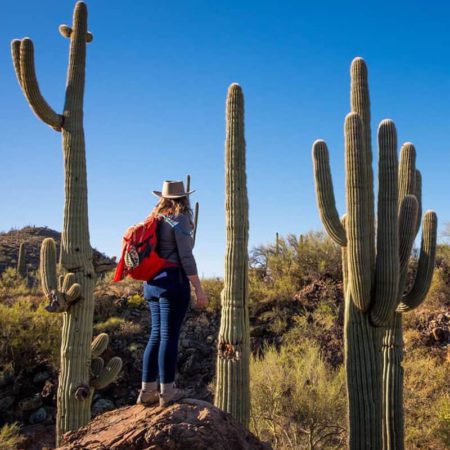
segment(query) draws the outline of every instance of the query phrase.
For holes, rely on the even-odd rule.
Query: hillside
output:
[[[56,241],[58,255],[59,251],[61,238],[61,233],[47,227],[28,226],[21,229],[11,229],[9,232],[0,232],[0,274],[4,272],[8,267],[16,268],[19,248],[21,243],[25,243],[26,249],[26,262],[28,273],[36,272],[39,266],[39,256],[41,243],[46,238],[52,238]],[[94,248],[94,264],[97,273],[105,272],[114,268],[116,264],[114,258],[110,258]]]
[[[270,246],[254,249],[259,261],[251,257],[249,306],[253,360],[251,370],[253,414],[251,429],[260,439],[279,449],[290,448],[283,435],[273,436],[276,430],[285,429],[290,440],[295,435],[301,444],[307,437],[306,432],[318,410],[323,420],[336,429],[319,448],[341,448],[346,439],[345,402],[345,388],[342,373],[344,345],[343,340],[343,300],[339,253],[328,241],[317,234],[303,240],[298,253],[295,240],[280,242],[280,255],[274,257]],[[6,423],[20,422],[22,448],[40,450],[45,441],[49,449],[53,438],[58,374],[61,317],[47,314],[43,309],[40,288],[27,288],[19,281],[11,281],[6,271],[0,285],[0,421]],[[448,424],[445,414],[448,390],[448,365],[447,348],[450,336],[450,247],[442,246],[439,250],[434,280],[426,304],[405,317],[405,401],[407,440],[408,448],[442,449]],[[111,339],[104,358],[119,356],[125,361],[119,380],[95,394],[91,413],[96,416],[106,411],[134,404],[140,385],[142,357],[150,330],[149,312],[142,294],[141,283],[130,280],[115,284],[111,282],[111,273],[97,281],[95,296],[94,336],[106,331]],[[177,383],[190,391],[191,397],[211,401],[214,393],[215,364],[217,337],[220,321],[220,303],[221,279],[202,280],[211,304],[206,310],[189,309],[180,338]],[[293,373],[301,378],[290,379]],[[431,431],[424,434],[424,426]]]

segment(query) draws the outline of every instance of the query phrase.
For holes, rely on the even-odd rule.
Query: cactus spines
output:
[[[19,247],[18,257],[17,262],[17,276],[20,278],[26,278],[27,274],[26,259],[26,252],[25,243],[22,242]]]
[[[370,109],[366,66],[362,58],[355,58],[351,68],[351,100],[352,112],[346,117],[345,126],[346,173],[346,195],[347,213],[339,223],[334,198],[327,147],[323,140],[313,143],[313,153],[317,200],[321,218],[330,237],[342,246],[345,305],[345,352],[350,430],[349,442],[351,450],[374,449],[403,450],[403,442],[402,367],[402,313],[414,308],[424,300],[430,285],[435,260],[437,219],[434,212],[428,211],[424,216],[422,245],[417,274],[412,289],[404,294],[409,259],[416,234],[420,226],[421,198],[421,175],[415,166],[416,153],[413,144],[407,142],[402,146],[399,163],[397,155],[397,139],[395,125],[391,120],[383,120],[378,129],[379,166],[376,248],[375,233],[372,157],[370,141]]]
[[[19,84],[33,112],[44,122],[57,131],[61,131],[65,174],[65,199],[60,261],[62,270],[65,275],[72,273],[58,288],[56,278],[56,259],[51,244],[45,244],[41,263],[42,283],[45,294],[58,302],[48,306],[54,312],[64,312],[63,319],[61,363],[57,399],[57,444],[64,432],[79,428],[89,421],[92,396],[85,395],[89,380],[89,374],[94,303],[93,292],[95,275],[92,260],[92,249],[89,241],[85,146],[83,124],[83,105],[85,78],[86,43],[92,41],[92,35],[87,30],[87,8],[85,3],[77,2],[74,9],[72,27],[63,26],[59,29],[63,36],[70,39],[70,46],[64,108],[61,114],[56,113],[41,94],[37,80],[34,65],[34,49],[32,41],[28,38],[13,41],[11,47],[13,62]],[[73,303],[74,298],[82,298],[82,301]]]
[[[226,109],[225,175],[226,181],[226,231],[227,237],[226,246],[224,288],[222,292],[221,315],[221,322],[218,341],[217,374],[215,405],[231,414],[245,426],[248,426],[250,405],[249,390],[249,323],[247,297],[248,284],[248,203],[246,181],[244,125],[244,101],[242,89],[238,84],[232,84],[228,90]]]

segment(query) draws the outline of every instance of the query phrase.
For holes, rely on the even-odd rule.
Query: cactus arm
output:
[[[400,297],[405,287],[408,269],[408,264],[413,245],[415,238],[415,223],[417,222],[418,202],[415,196],[411,195],[406,195],[403,199],[400,205],[399,220],[398,219],[399,229],[399,251],[400,273],[398,291]]]
[[[197,231],[198,222],[199,208],[199,204],[200,203],[196,202],[195,207],[194,219],[193,238],[193,246],[195,246],[196,237]]]
[[[416,170],[415,173],[415,194],[414,194],[417,199],[418,203],[417,223],[415,231],[416,237],[420,228],[422,217],[422,178],[420,170]]]
[[[44,292],[47,297],[50,293],[50,292],[57,289],[58,284],[57,284],[56,261],[56,246],[55,241],[51,238],[46,238],[42,243],[41,247],[40,258],[40,274],[42,286]]]
[[[357,113],[352,112],[347,115],[345,122],[346,171],[347,223],[349,287],[351,291],[353,300],[357,308],[362,311],[367,311],[370,305],[371,295],[370,248],[369,235],[369,229],[367,225],[368,215],[367,210],[369,206],[366,201],[366,174],[365,167],[366,161],[363,143],[363,127],[361,119]]]
[[[335,242],[341,246],[347,246],[347,241],[346,234],[341,222],[336,208],[335,201],[332,178],[330,169],[328,149],[326,143],[322,140],[316,140],[313,145],[313,160],[317,202],[320,216],[323,224],[329,235]]]
[[[391,318],[398,301],[399,270],[398,235],[398,169],[397,146],[397,137],[395,125],[391,120],[385,120],[380,123],[378,133],[379,155],[378,177],[379,175],[378,213],[377,248],[375,282],[375,299],[371,313],[371,322],[378,326],[386,325]]]
[[[106,349],[108,345],[109,341],[109,337],[107,333],[101,333],[92,341],[91,346],[91,352],[92,358],[94,358],[100,356]]]
[[[418,268],[414,284],[409,293],[403,295],[402,300],[397,310],[399,312],[406,312],[416,308],[423,302],[429,289],[432,279],[435,261],[437,233],[437,217],[435,211],[427,211],[424,216],[423,225],[423,231]]]
[[[11,46],[14,66],[18,80],[33,112],[44,122],[57,131],[61,131],[63,123],[63,117],[55,112],[49,105],[42,95],[40,91],[35,71],[33,42],[28,38],[23,38],[19,45],[17,40],[12,41]],[[20,54],[18,59],[18,50],[20,46]]]
[[[400,153],[399,178],[399,202],[401,202],[406,195],[416,195],[415,181],[416,183],[416,170],[415,166],[416,154],[415,148],[413,144],[409,142],[403,144]]]
[[[348,285],[348,264],[347,247],[342,247],[341,250],[342,269],[343,273],[343,289],[344,295],[345,297],[347,287]],[[342,227],[343,225],[344,229],[345,231],[347,227],[347,214],[344,214],[341,219]]]
[[[98,378],[102,372],[104,367],[104,362],[103,358],[99,357],[93,357],[91,363],[91,376],[94,378]]]
[[[52,238],[47,238],[42,242],[40,257],[40,274],[42,286],[45,295],[50,303],[44,308],[49,312],[55,312],[55,313],[67,311],[69,307],[80,299],[81,292],[81,288],[79,284],[75,282],[75,276],[71,273],[66,274],[61,288],[58,289],[59,284],[56,272],[56,244]]]
[[[22,80],[20,61],[20,51],[21,41],[17,39],[14,39],[11,43],[11,55],[12,53],[13,64],[17,79],[21,88],[23,89]]]
[[[365,197],[367,218],[369,255],[371,280],[372,284],[375,262],[375,240],[374,207],[373,181],[372,160],[371,129],[370,121],[371,119],[370,106],[370,101],[367,66],[363,58],[357,57],[352,62],[350,71],[351,81],[351,90],[350,95],[351,111],[357,113],[361,119],[363,129],[362,133],[363,141],[363,147],[365,155],[365,166],[363,169],[365,173]]]
[[[103,389],[114,381],[115,381],[118,376],[123,364],[121,357],[113,357],[104,368],[101,372],[99,376],[91,380],[91,384],[94,388],[99,389]]]
[[[186,178],[186,192],[189,192],[190,188],[190,184],[191,178],[189,174],[188,174]]]

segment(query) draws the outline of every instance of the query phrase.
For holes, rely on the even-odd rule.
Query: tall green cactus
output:
[[[412,288],[404,294],[409,259],[415,237],[420,227],[421,195],[421,177],[415,166],[415,149],[409,142],[403,145],[399,164],[397,158],[397,139],[395,125],[390,119],[382,121],[378,130],[379,161],[378,166],[378,186],[377,229],[375,240],[375,210],[374,206],[369,95],[366,63],[360,58],[356,58],[351,65],[351,113],[347,115],[345,122],[346,177],[346,194],[347,214],[340,220],[336,209],[327,147],[324,141],[316,141],[313,146],[313,155],[317,200],[321,219],[330,237],[342,247],[344,289],[345,295],[345,358],[349,407],[350,449],[403,449],[402,358],[402,313],[416,307],[424,300],[431,281],[435,256],[437,219],[434,211],[427,211],[424,217],[422,243],[419,261],[419,268]]]
[[[25,244],[26,243],[22,242],[19,247],[18,257],[17,262],[17,267],[16,271],[17,273],[17,277],[22,279],[26,278],[27,274],[26,259],[26,251]]]
[[[63,312],[63,320],[61,356],[61,365],[57,398],[57,442],[64,432],[78,428],[89,421],[91,412],[91,398],[89,394],[91,351],[94,303],[93,292],[95,276],[92,260],[93,256],[89,238],[85,146],[83,124],[83,103],[85,79],[86,43],[92,41],[92,35],[87,28],[87,8],[85,3],[78,1],[74,10],[72,27],[61,25],[58,30],[65,37],[70,39],[70,47],[64,110],[62,114],[56,113],[49,105],[40,92],[34,68],[34,50],[32,41],[28,38],[12,41],[12,57],[19,84],[34,113],[44,122],[56,130],[62,132],[62,143],[65,173],[65,198],[63,232],[62,231],[60,262],[64,276],[58,281],[56,275],[56,258],[54,244],[48,241],[44,242],[42,249],[41,273],[43,289],[50,303],[46,309],[51,312]]]
[[[198,222],[199,210],[199,202],[195,202],[194,213],[194,217],[193,221],[194,221],[192,234],[193,238],[193,246],[195,246]],[[186,180],[186,192],[189,192],[190,190],[191,178],[189,174],[188,173]]]
[[[218,340],[217,379],[215,398],[215,405],[231,414],[245,426],[248,426],[250,408],[249,385],[249,324],[247,296],[248,290],[248,203],[246,182],[244,124],[244,101],[242,89],[238,84],[232,84],[228,90],[226,114],[225,170],[226,176],[226,247],[224,288],[222,292],[221,322]]]

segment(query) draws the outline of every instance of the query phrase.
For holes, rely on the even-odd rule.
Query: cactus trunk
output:
[[[19,247],[18,259],[17,264],[17,274],[18,278],[22,278],[22,279],[26,278],[27,274],[26,259],[26,253],[25,244],[21,243]]]
[[[248,203],[246,183],[244,125],[244,102],[242,90],[238,84],[232,84],[228,90],[226,122],[225,166],[226,176],[226,247],[224,288],[222,292],[221,321],[218,342],[217,373],[217,381],[215,397],[215,405],[231,414],[246,427],[248,426],[250,409],[249,384],[249,323],[247,299],[248,273]]]
[[[349,292],[346,293],[345,304],[344,332],[345,346],[345,361],[348,401],[349,401],[349,449],[361,449],[373,450],[381,448],[381,409],[382,405],[381,400],[380,357],[377,345],[380,336],[377,329],[371,325],[367,314],[360,311],[355,305]]]
[[[415,148],[410,142],[403,145],[399,164],[397,156],[397,142],[395,124],[389,120],[382,121],[378,130],[379,161],[378,168],[378,196],[376,246],[375,252],[372,158],[370,139],[370,114],[367,69],[362,58],[355,58],[351,68],[351,102],[353,111],[346,117],[345,128],[347,216],[341,222],[336,209],[327,147],[324,141],[316,141],[313,146],[313,153],[317,200],[322,221],[331,238],[342,247],[343,273],[345,297],[345,354],[349,409],[349,445],[351,450],[381,449],[400,450],[404,449],[403,434],[403,358],[402,313],[421,305],[430,286],[435,259],[437,218],[433,211],[428,211],[424,217],[422,243],[417,274],[410,292],[404,293],[409,259],[416,234],[420,227],[421,197],[421,176],[415,167]]]

